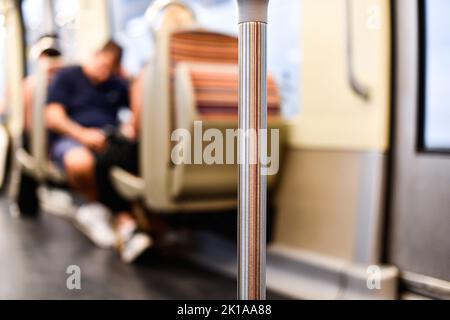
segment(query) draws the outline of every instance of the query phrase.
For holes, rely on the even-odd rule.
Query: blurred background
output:
[[[224,92],[228,79],[218,56],[226,51],[236,81],[238,16],[236,0],[0,0],[0,249],[0,299],[235,299],[236,293],[237,166],[217,165],[173,165],[170,161],[171,133],[178,128],[192,129],[193,121],[203,121],[205,128],[237,128],[237,81],[231,92]],[[268,41],[269,101],[274,111],[269,116],[269,128],[280,128],[280,173],[269,179],[267,277],[270,299],[450,299],[450,92],[450,2],[446,0],[271,0],[269,7]],[[123,47],[122,74],[130,83],[143,76],[137,173],[114,167],[110,174],[116,191],[131,204],[140,221],[155,217],[171,230],[163,245],[134,264],[124,264],[113,250],[98,249],[73,226],[73,216],[80,205],[79,196],[50,163],[43,115],[48,84],[42,80],[39,58],[43,48],[58,48],[65,66],[85,64],[110,37]],[[29,147],[23,141],[25,129],[24,78],[35,75],[38,80],[32,110]],[[81,290],[68,288],[70,266],[80,267]],[[195,73],[206,74],[203,85],[211,97],[203,101]],[[184,62],[178,58],[190,46],[196,48]],[[230,115],[219,110],[225,104],[234,110]],[[189,34],[183,43],[178,36]],[[126,120],[131,115],[123,111],[122,116]]]

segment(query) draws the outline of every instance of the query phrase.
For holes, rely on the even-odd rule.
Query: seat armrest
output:
[[[21,148],[21,149],[17,150],[16,155],[15,155],[18,162],[21,168],[26,174],[30,176],[35,177],[37,176],[37,164],[34,158],[25,150]]]
[[[111,176],[112,182],[118,193],[122,196],[127,200],[131,201],[135,201],[139,199],[144,195],[145,185],[143,178],[134,175],[118,167],[114,167],[111,171]]]

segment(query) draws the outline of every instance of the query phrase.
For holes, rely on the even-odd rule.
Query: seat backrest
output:
[[[213,203],[217,198],[227,199],[228,205],[236,200],[237,176],[237,167],[211,166],[174,166],[171,159],[172,144],[171,137],[174,130],[187,125],[190,130],[194,120],[205,120],[209,117],[215,120],[206,124],[224,129],[237,127],[238,42],[236,37],[228,35],[196,28],[193,16],[178,6],[166,7],[166,12],[160,20],[162,24],[155,33],[155,53],[148,65],[141,122],[140,167],[145,183],[145,199],[148,206],[158,210],[172,210],[178,205],[182,207],[188,202]],[[175,100],[176,92],[176,76],[178,67],[184,64],[199,64],[213,66],[221,65],[234,70],[230,72],[221,73],[216,77],[210,71],[203,73],[195,68],[188,76],[192,83],[191,88],[194,92],[191,105],[184,103],[177,104]],[[230,87],[231,96],[199,95],[199,90],[219,87],[223,84]],[[273,96],[269,103],[270,110],[279,115],[279,95],[273,80],[270,80]],[[222,107],[226,107],[228,111],[232,110],[228,116],[223,113],[224,109],[214,103],[214,99],[218,104],[225,103]],[[187,118],[181,114],[190,108],[195,110]],[[205,205],[213,209],[213,205]]]
[[[145,199],[149,207],[162,210],[167,210],[173,206],[168,195],[169,187],[170,139],[171,122],[170,97],[171,93],[170,62],[170,43],[171,35],[178,30],[192,28],[197,24],[191,11],[175,2],[171,5],[166,5],[158,20],[158,25],[154,27],[155,52],[147,68],[143,101],[143,106],[141,114],[140,147],[140,170],[145,182]]]
[[[177,127],[175,121],[174,92],[175,71],[177,65],[183,62],[194,61],[213,63],[227,63],[231,65],[237,65],[237,41],[235,37],[209,32],[195,28],[194,20],[165,31],[158,32],[156,36],[156,52],[150,64],[153,65],[150,86],[146,92],[144,105],[150,108],[145,107],[141,117],[146,119],[142,124],[141,171],[145,181],[146,197],[149,206],[158,209],[164,209],[173,207],[174,200],[173,193],[173,179],[171,153],[173,144],[170,140],[171,134]]]

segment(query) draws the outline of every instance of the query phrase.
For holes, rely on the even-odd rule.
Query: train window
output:
[[[57,35],[59,38],[59,45],[67,61],[74,61],[76,58],[77,48],[76,30],[78,22],[79,12],[79,5],[78,1],[57,0],[24,0],[22,3],[22,12],[25,30],[27,53],[27,72],[32,74],[34,65],[34,57],[31,49],[36,42],[43,36],[48,35]]]
[[[422,5],[422,49],[423,83],[422,116],[421,147],[427,150],[435,151],[450,150],[450,91],[448,87],[450,80],[450,21],[448,18],[450,14],[450,1],[446,0],[423,0]]]
[[[300,110],[300,97],[299,93],[302,87],[301,82],[301,67],[302,59],[300,26],[301,16],[301,0],[293,0],[289,1],[281,0],[270,0],[268,36],[269,40],[268,51],[268,62],[269,70],[274,76],[277,82],[280,87],[283,101],[283,115],[287,117],[292,117],[297,115]],[[237,9],[235,0],[190,0],[189,2],[194,9],[198,20],[201,26],[214,30],[233,34],[237,34],[238,30],[236,22],[237,20]],[[270,45],[270,41],[276,41],[277,45]]]
[[[45,17],[46,0],[23,0],[22,3],[22,13],[25,30],[26,39],[25,40],[28,53],[34,42],[35,43],[43,34],[41,33],[47,28],[43,25],[47,23]],[[28,72],[33,72],[33,66],[31,57],[28,54],[27,69]]]
[[[40,36],[43,28],[44,20],[44,16],[45,0],[24,0],[22,3],[22,11],[23,15],[24,23],[26,30],[27,43],[32,43],[36,41]]]
[[[71,62],[77,60],[77,48],[78,44],[77,39],[77,30],[79,22],[79,2],[73,0],[69,1],[65,0],[53,0],[54,22],[59,37],[59,41],[65,60]]]
[[[152,39],[145,18],[145,14],[147,7],[151,4],[152,0],[111,0],[111,23],[114,37],[124,48],[124,57],[123,64],[126,70],[132,75],[137,75],[148,60],[153,48],[152,43]]]

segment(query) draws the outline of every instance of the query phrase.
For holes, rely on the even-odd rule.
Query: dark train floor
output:
[[[22,220],[11,218],[7,211],[7,202],[0,198],[0,299],[194,299],[236,299],[236,283],[234,279],[222,276],[183,259],[158,255],[150,256],[136,265],[125,265],[114,251],[97,249],[68,222],[49,215],[42,215],[37,220],[29,219]],[[66,270],[71,265],[79,266],[81,270],[81,290],[68,290],[66,286],[67,277]],[[269,295],[270,298],[278,298],[273,295]]]

